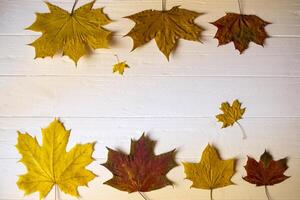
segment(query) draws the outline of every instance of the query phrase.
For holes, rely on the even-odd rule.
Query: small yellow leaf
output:
[[[117,72],[118,71],[120,75],[123,75],[125,68],[129,68],[129,67],[126,63],[126,61],[122,62],[118,62],[117,64],[113,65],[113,73]]]
[[[208,144],[204,151],[202,155],[201,161],[198,163],[193,163],[183,162],[184,169],[186,174],[186,178],[192,181],[193,183],[191,187],[203,189],[207,189],[211,190],[222,187],[228,186],[233,184],[231,179],[235,172],[235,159],[221,160],[216,149],[212,146]]]
[[[17,184],[20,189],[24,190],[26,195],[36,192],[39,192],[41,199],[45,198],[54,186],[56,185],[64,192],[73,196],[80,197],[77,188],[80,186],[86,186],[88,182],[94,179],[96,175],[89,170],[84,168],[92,162],[93,162],[92,154],[94,150],[94,143],[80,144],[75,145],[69,152],[66,152],[66,148],[70,134],[70,130],[66,130],[62,123],[56,119],[46,128],[42,129],[42,145],[40,145],[35,137],[34,138],[27,133],[23,134],[18,131],[18,142],[16,147],[22,156],[21,162],[25,165],[28,171],[26,174],[19,176]]]
[[[155,39],[157,45],[161,52],[169,59],[169,55],[175,47],[179,38],[192,41],[199,41],[200,35],[203,29],[193,22],[200,14],[196,12],[184,9],[179,8],[179,6],[175,6],[171,9],[166,11],[150,10],[146,10],[127,17],[128,19],[133,20],[136,24],[134,28],[126,35],[131,37],[134,43],[133,50],[138,47],[142,46],[153,39]]]
[[[63,54],[68,56],[77,64],[78,60],[84,55],[88,54],[92,49],[103,48],[108,48],[108,41],[111,36],[111,32],[101,27],[111,22],[111,20],[104,14],[103,9],[92,9],[95,2],[95,0],[82,6],[71,13],[59,7],[47,2],[46,3],[51,13],[36,13],[36,21],[29,27],[26,29],[38,32],[42,32],[42,36],[35,40],[31,45],[35,47],[36,54],[35,58],[43,58],[48,56],[52,57],[57,53],[63,52]]]
[[[223,111],[223,114],[216,115],[217,120],[223,123],[222,129],[223,128],[227,128],[225,127],[231,126],[240,119],[242,119],[242,117],[246,109],[247,108],[241,108],[241,103],[237,100],[235,100],[232,105],[232,106],[227,102],[222,103],[221,106],[220,110]]]

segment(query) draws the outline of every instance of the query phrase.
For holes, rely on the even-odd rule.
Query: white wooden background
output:
[[[277,159],[288,156],[289,169],[285,172],[292,177],[284,182],[269,188],[274,200],[300,200],[300,34],[300,0],[242,0],[244,13],[257,15],[273,24],[266,27],[271,37],[266,42],[265,49],[252,43],[242,56],[234,49],[233,44],[217,47],[217,40],[212,38],[217,29],[209,23],[221,17],[227,12],[238,12],[238,0],[167,0],[167,8],[180,4],[185,8],[205,13],[195,21],[206,29],[203,35],[203,44],[181,40],[178,48],[171,57],[169,63],[160,52],[153,41],[131,53],[132,39],[121,36],[129,31],[134,23],[122,17],[147,9],[160,9],[161,4],[160,0],[97,0],[95,7],[105,7],[105,11],[115,22],[106,27],[117,32],[111,49],[99,50],[89,57],[82,58],[76,69],[70,58],[57,56],[53,59],[48,58],[34,60],[34,49],[26,45],[38,37],[39,33],[23,30],[35,20],[34,12],[47,12],[45,4],[39,0],[0,0],[0,176],[0,200],[39,199],[37,194],[24,197],[22,192],[16,187],[17,175],[25,173],[25,167],[17,162],[20,157],[15,148],[17,137],[16,130],[26,131],[40,138],[40,128],[46,126],[56,117],[60,117],[68,129],[73,128],[68,148],[79,142],[97,141],[94,157],[98,159],[89,168],[100,176],[90,183],[88,188],[83,187],[79,189],[83,199],[90,200],[102,199],[141,200],[139,194],[129,194],[101,184],[111,177],[111,173],[99,164],[105,162],[107,153],[105,146],[122,149],[128,152],[131,138],[138,138],[144,130],[154,139],[158,140],[156,152],[160,153],[176,148],[178,149],[178,161],[198,161],[207,143],[212,143],[219,149],[223,158],[238,157],[237,172],[233,179],[237,185],[215,190],[214,195],[216,200],[261,200],[266,199],[263,188],[252,185],[242,180],[247,155],[254,156],[257,160],[266,147]],[[167,187],[147,194],[151,200],[193,200],[208,199],[210,191],[190,189],[191,182],[184,179],[183,167],[179,166],[169,173],[168,177],[176,183],[175,188]],[[237,126],[221,130],[221,124],[217,123],[214,116],[219,113],[218,106],[223,101],[231,101],[236,98],[240,99],[247,108],[245,117],[241,122],[248,136],[246,140],[241,140],[241,129]],[[114,54],[127,61],[131,68],[126,71],[123,77],[112,73],[112,65],[116,62]],[[69,10],[73,4],[72,0],[55,0],[49,1]],[[62,195],[62,199],[72,199],[69,195]],[[86,3],[86,0],[80,0],[80,4]],[[52,192],[47,199],[53,199]]]

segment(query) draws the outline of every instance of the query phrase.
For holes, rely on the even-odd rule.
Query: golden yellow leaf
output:
[[[186,174],[186,178],[192,181],[193,183],[191,187],[203,189],[208,189],[212,191],[214,189],[234,184],[231,179],[235,172],[235,159],[221,160],[217,151],[214,147],[208,144],[203,152],[201,160],[199,163],[193,163],[183,162],[184,169]]]
[[[227,128],[225,127],[231,126],[240,119],[242,119],[242,117],[246,109],[247,108],[241,108],[241,103],[237,100],[236,100],[232,103],[232,107],[228,102],[223,102],[221,105],[221,106],[220,110],[223,111],[223,114],[216,115],[217,120],[223,123],[222,129],[223,128]]]
[[[176,6],[171,9],[166,11],[150,10],[146,10],[127,17],[125,17],[132,20],[136,23],[135,27],[125,36],[130,36],[133,40],[134,43],[133,50],[145,44],[155,38],[156,43],[160,50],[169,59],[170,52],[175,48],[177,41],[181,38],[187,40],[195,41],[199,41],[200,33],[204,30],[194,23],[194,21],[200,14],[196,12],[184,9],[179,8],[179,6]]]
[[[79,195],[77,188],[80,186],[87,186],[88,182],[94,179],[96,175],[92,172],[84,168],[93,161],[92,154],[94,150],[94,143],[81,144],[77,144],[68,152],[66,152],[66,148],[70,134],[70,130],[66,130],[63,124],[59,120],[55,119],[47,128],[42,129],[42,145],[39,144],[36,138],[31,136],[27,133],[21,134],[23,133],[18,132],[18,142],[16,146],[22,157],[20,161],[26,166],[28,172],[20,176],[17,182],[19,188],[25,191],[25,195],[27,195],[38,191],[40,195],[40,199],[44,199],[51,190],[54,185],[56,185],[65,193],[78,197]]]
[[[114,65],[113,66],[113,73],[117,72],[118,71],[120,75],[123,75],[125,68],[129,68],[129,67],[126,63],[126,61],[122,62],[119,62]]]
[[[111,32],[101,27],[111,22],[111,20],[103,13],[103,9],[91,9],[96,1],[92,1],[69,13],[69,12],[59,7],[47,2],[46,3],[51,13],[36,13],[36,21],[29,27],[27,29],[38,32],[42,32],[42,36],[35,40],[31,45],[35,47],[36,54],[35,58],[43,58],[48,56],[52,57],[57,53],[63,52],[63,54],[68,56],[77,64],[79,58],[88,53],[93,49],[102,48],[108,48],[108,41],[111,35]]]

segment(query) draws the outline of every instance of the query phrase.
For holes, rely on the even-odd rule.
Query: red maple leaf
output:
[[[281,160],[274,161],[271,154],[269,152],[265,151],[261,156],[259,162],[258,162],[254,159],[248,156],[248,160],[246,165],[245,168],[247,172],[247,176],[243,177],[244,180],[257,186],[262,186],[273,185],[281,182],[289,178],[288,176],[284,175],[284,173],[287,169],[288,168],[287,163],[287,158],[279,159]]]
[[[266,25],[271,24],[263,20],[255,15],[248,15],[232,13],[227,13],[226,15],[211,24],[215,25],[218,29],[218,30],[215,36],[219,41],[219,45],[223,45],[232,42],[234,43],[236,49],[238,49],[241,53],[248,48],[250,42],[252,41],[259,45],[263,46],[264,42],[268,35],[264,29]]]
[[[104,183],[122,191],[126,191],[130,193],[135,192],[146,192],[162,188],[168,185],[173,185],[173,182],[168,179],[165,175],[178,164],[175,161],[175,149],[166,153],[158,155],[154,154],[155,141],[153,141],[143,134],[138,141],[131,140],[131,145],[130,154],[128,155],[122,152],[113,150],[108,147],[108,157],[106,163],[101,164],[113,173],[113,178],[109,180]]]

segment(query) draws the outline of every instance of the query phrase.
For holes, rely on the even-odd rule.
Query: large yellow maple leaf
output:
[[[225,160],[220,159],[219,155],[216,149],[212,146],[208,144],[204,151],[202,155],[201,161],[198,163],[193,163],[183,162],[184,170],[185,168],[186,178],[192,181],[193,183],[191,187],[203,189],[207,189],[211,190],[211,200],[212,198],[212,190],[218,188],[234,184],[231,179],[235,172],[235,159],[231,159]]]
[[[101,27],[111,22],[111,21],[104,13],[102,8],[96,9],[91,9],[96,1],[92,1],[69,13],[69,12],[59,7],[47,2],[46,3],[51,13],[36,13],[36,21],[29,27],[26,29],[38,32],[42,32],[42,36],[35,40],[31,45],[35,47],[36,54],[35,58],[39,57],[43,58],[48,56],[52,57],[57,53],[61,52],[65,55],[69,56],[76,64],[81,57],[91,51],[91,49],[104,48],[108,48],[108,42],[111,35],[111,32]]]
[[[20,161],[25,165],[28,171],[26,174],[19,176],[17,184],[20,189],[24,190],[26,195],[36,192],[40,193],[40,199],[44,199],[51,190],[54,185],[56,185],[64,192],[73,196],[79,196],[77,187],[87,185],[88,182],[94,179],[96,175],[89,170],[84,168],[93,161],[92,154],[94,150],[94,143],[80,144],[75,145],[69,152],[66,152],[66,148],[70,134],[70,130],[66,130],[62,123],[56,119],[46,128],[42,129],[42,145],[39,144],[36,138],[31,136],[27,133],[22,134],[19,131],[18,140],[16,147],[22,156]]]
[[[132,20],[136,23],[135,27],[125,36],[130,36],[133,40],[134,43],[133,50],[145,44],[155,38],[156,43],[160,50],[168,59],[171,52],[175,47],[177,42],[180,38],[187,40],[195,41],[199,41],[200,33],[204,30],[194,23],[194,21],[200,14],[196,12],[184,9],[179,8],[179,6],[176,6],[171,9],[165,11],[151,10],[147,10],[125,17]]]

